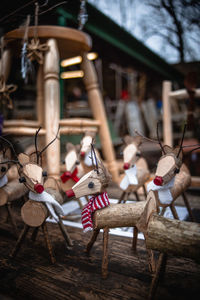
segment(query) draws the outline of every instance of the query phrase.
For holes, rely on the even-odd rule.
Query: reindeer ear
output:
[[[74,149],[75,146],[70,142],[67,142],[66,145],[66,151],[68,152]]]
[[[139,147],[141,145],[142,141],[142,137],[140,136],[136,136],[133,138],[133,142]]]
[[[176,157],[178,155],[180,147],[176,147],[173,149],[173,153],[175,154]],[[181,149],[179,156],[179,160],[180,158],[182,161],[183,157],[183,153]]]
[[[132,137],[128,135],[126,135],[123,139],[124,143],[127,145],[133,142],[133,137]]]
[[[167,145],[164,145],[163,148],[165,152],[165,154],[167,154],[173,152],[173,148]]]
[[[22,164],[23,165],[29,163],[30,161],[30,159],[28,155],[24,153],[20,153],[18,156],[18,159],[21,165]]]
[[[75,146],[77,153],[79,153],[81,148],[81,145],[80,144],[76,144]]]

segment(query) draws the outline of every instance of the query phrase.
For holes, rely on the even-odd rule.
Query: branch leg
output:
[[[108,227],[105,227],[103,233],[103,251],[102,268],[102,278],[105,279],[107,278],[108,274],[108,241],[109,231]]]
[[[46,223],[45,222],[42,224],[42,228],[45,240],[49,253],[51,262],[54,264],[56,262],[55,258],[53,254],[53,251],[51,243],[49,237]]]
[[[100,231],[100,229],[94,229],[93,232],[92,236],[90,240],[87,245],[86,250],[86,251],[89,255],[90,250],[92,249],[93,245],[95,242]]]
[[[24,241],[25,237],[27,234],[30,228],[27,224],[25,224],[23,229],[16,243],[15,247],[12,252],[11,251],[10,257],[14,258],[19,250],[21,246],[23,241]]]

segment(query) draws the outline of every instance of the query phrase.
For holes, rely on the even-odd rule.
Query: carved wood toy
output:
[[[1,149],[0,152],[0,197],[1,217],[1,221],[4,220],[4,217],[9,218],[15,235],[17,236],[18,235],[17,230],[17,226],[14,218],[13,217],[11,206],[13,202],[14,201],[20,198],[26,194],[28,190],[25,186],[21,186],[21,185],[18,180],[19,179],[8,180],[7,173],[11,165],[9,161],[11,160],[11,151],[12,149],[14,155],[16,155],[11,143],[3,137],[1,135],[0,140]]]
[[[63,201],[63,198],[59,190],[59,188],[55,180],[50,178],[44,183],[44,179],[47,175],[40,165],[41,161],[41,157],[42,153],[46,150],[48,146],[52,144],[57,137],[58,133],[54,139],[43,149],[40,152],[37,147],[37,136],[40,130],[40,128],[36,131],[35,140],[35,152],[33,155],[29,156],[23,153],[19,154],[17,160],[14,162],[18,164],[18,171],[20,176],[19,181],[28,188],[29,192],[29,200],[22,206],[21,211],[21,215],[23,220],[25,224],[23,229],[11,254],[11,257],[15,257],[21,246],[23,241],[29,230],[32,226],[34,229],[32,239],[35,240],[39,228],[41,225],[43,232],[44,236],[50,256],[51,262],[54,263],[55,261],[53,254],[52,248],[48,234],[46,222],[47,217],[50,215],[55,219],[68,246],[72,246],[72,243],[62,222],[61,216],[65,214],[64,213],[61,205]]]
[[[125,136],[123,139],[125,146],[123,153],[124,171],[125,173],[119,185],[120,187],[123,191],[121,196],[119,200],[119,203],[123,202],[125,203],[131,193],[134,193],[136,197],[136,200],[139,201],[138,188],[143,187],[145,198],[147,195],[145,186],[145,182],[149,179],[150,175],[150,172],[149,172],[147,163],[144,158],[141,157],[141,153],[139,149],[140,144],[141,145],[142,141],[142,137],[140,136]]]
[[[79,181],[80,177],[84,176],[84,172],[79,160],[78,159],[78,151],[79,145],[76,146],[71,143],[68,142],[66,145],[65,167],[65,172],[60,176],[61,182],[61,187],[63,191],[64,192],[65,192],[70,189],[71,189],[74,184]],[[81,209],[83,208],[83,206],[81,200],[78,198],[77,200]]]
[[[102,270],[102,277],[106,278],[108,274],[108,236],[109,228],[126,227],[134,227],[133,249],[136,249],[137,237],[137,233],[136,222],[139,218],[142,212],[145,205],[145,201],[141,201],[136,203],[121,204],[110,205],[108,197],[106,191],[105,191],[108,184],[111,179],[110,175],[104,165],[96,157],[95,169],[91,171],[86,174],[69,190],[66,193],[68,197],[79,197],[92,195],[88,204],[83,208],[82,215],[82,223],[84,231],[86,232],[90,230],[94,230],[92,236],[87,246],[87,253],[89,253],[93,246],[101,229],[103,229],[103,247]]]
[[[155,193],[158,205],[162,210],[160,215],[163,215],[167,207],[169,207],[175,219],[179,219],[178,215],[175,208],[175,200],[181,195],[183,199],[189,215],[190,219],[194,222],[194,217],[188,200],[185,193],[186,189],[190,186],[191,180],[191,176],[188,169],[182,162],[183,157],[182,152],[182,145],[186,128],[185,125],[180,147],[172,148],[166,145],[163,146],[160,141],[157,126],[157,134],[159,143],[163,154],[159,160],[155,174],[154,180],[149,183],[147,187],[147,191],[153,190]]]

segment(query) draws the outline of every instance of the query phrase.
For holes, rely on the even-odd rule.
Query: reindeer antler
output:
[[[186,123],[184,126],[183,133],[180,146],[178,154],[177,153],[177,158],[178,158],[182,149],[182,146],[184,138],[187,125]]]
[[[91,154],[92,164],[95,166],[96,165],[95,171],[96,169],[97,174],[99,174],[99,170],[98,163],[96,155],[94,148],[94,146],[91,142]],[[93,159],[93,158],[93,154],[95,159],[95,165]]]

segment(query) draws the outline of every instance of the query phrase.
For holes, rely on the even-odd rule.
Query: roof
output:
[[[178,81],[182,81],[183,75],[158,55],[153,52],[140,41],[133,36],[133,35],[117,24],[91,4],[87,3],[88,20],[84,27],[86,31],[97,36],[103,40],[109,43],[113,46],[119,49],[129,56],[147,67],[163,76],[165,80],[166,79],[174,80]],[[57,13],[58,13],[65,18],[74,22],[77,23],[80,6],[79,1],[72,1],[69,5],[65,5],[57,9]]]

